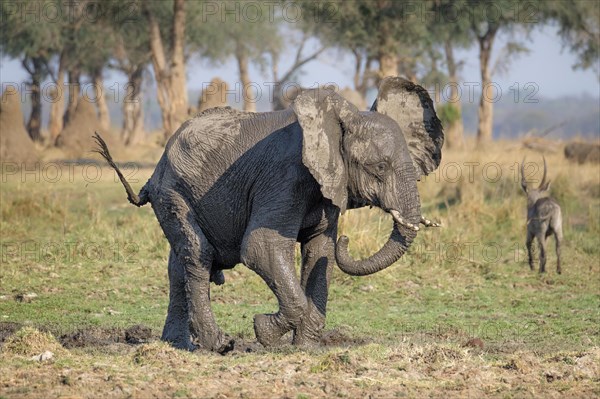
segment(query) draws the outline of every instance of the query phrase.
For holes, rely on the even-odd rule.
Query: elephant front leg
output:
[[[293,343],[297,345],[310,345],[317,344],[320,340],[322,332],[325,326],[326,312],[326,308],[328,297],[328,289],[334,263],[334,243],[335,231],[328,231],[311,239],[310,241],[302,244],[302,260],[301,283],[306,295],[308,302],[307,312],[300,325],[294,332]]]
[[[249,229],[244,241],[242,259],[245,265],[258,274],[266,283],[276,296],[279,304],[279,312],[272,314],[259,314],[254,317],[254,327],[257,340],[266,347],[278,344],[282,336],[298,326],[305,314],[307,306],[307,301],[296,275],[294,260],[294,254],[295,240],[282,237],[277,231],[263,228]]]

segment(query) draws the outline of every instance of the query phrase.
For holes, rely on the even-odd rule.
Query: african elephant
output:
[[[265,346],[273,345],[287,332],[293,330],[293,344],[305,345],[317,342],[325,323],[328,288],[335,258],[341,270],[352,275],[367,275],[384,269],[399,259],[411,244],[421,225],[435,225],[421,216],[417,180],[437,168],[440,162],[444,134],[428,93],[421,87],[401,78],[387,78],[381,83],[377,99],[370,112],[362,112],[334,92],[325,88],[303,91],[287,110],[264,113],[245,113],[226,108],[211,109],[185,122],[171,138],[153,174],[137,196],[129,186],[98,135],[99,152],[117,172],[126,189],[129,201],[138,207],[150,202],[171,247],[169,259],[170,301],[162,338],[181,348],[200,347],[220,352],[227,351],[233,343],[218,328],[210,306],[209,283],[223,284],[223,270],[242,263],[262,277],[278,299],[278,313],[255,315],[254,328],[258,341]],[[389,213],[395,222],[389,239],[379,251],[365,260],[355,260],[348,254],[348,238],[342,235],[336,243],[338,216],[346,210],[367,205],[376,206]],[[296,274],[294,263],[295,242],[301,243],[302,265],[300,279]]]

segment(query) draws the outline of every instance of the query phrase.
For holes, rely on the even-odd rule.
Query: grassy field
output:
[[[0,398],[194,397],[278,397],[301,398],[326,397],[596,397],[600,395],[600,174],[599,166],[568,164],[560,154],[547,154],[552,193],[564,209],[563,275],[557,275],[553,242],[545,275],[530,271],[525,258],[525,201],[518,182],[518,166],[524,155],[541,166],[541,155],[522,150],[516,142],[496,143],[492,154],[472,152],[446,152],[440,170],[420,183],[423,214],[443,222],[443,228],[421,231],[408,254],[395,265],[375,275],[355,279],[336,269],[331,286],[326,332],[319,348],[298,349],[288,345],[266,350],[254,341],[252,315],[276,310],[276,302],[266,285],[243,265],[225,273],[227,284],[211,289],[213,307],[220,326],[236,340],[236,349],[225,356],[202,352],[189,353],[176,350],[158,341],[166,313],[168,297],[167,263],[168,245],[149,206],[138,210],[127,203],[124,191],[109,169],[93,167],[43,166],[31,173],[3,171],[1,189],[0,338]],[[368,256],[384,243],[391,228],[391,219],[375,208],[346,212],[340,224],[340,232],[349,236],[354,257]],[[126,174],[139,189],[152,171],[128,169]],[[541,171],[531,164],[526,173],[533,179],[541,179]],[[53,358],[42,361],[31,358],[51,350]]]

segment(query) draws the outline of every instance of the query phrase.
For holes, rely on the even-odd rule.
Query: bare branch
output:
[[[283,77],[280,81],[281,82],[285,82],[300,68],[307,63],[315,59],[324,51],[325,51],[326,47],[321,47],[320,49],[309,56],[300,61],[296,62],[288,71]]]

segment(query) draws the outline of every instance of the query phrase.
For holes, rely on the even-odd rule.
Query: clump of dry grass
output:
[[[357,362],[354,355],[347,350],[340,352],[330,352],[319,358],[316,364],[310,367],[310,373],[321,373],[327,371],[348,371],[356,368]]]
[[[48,351],[55,353],[53,354],[65,353],[67,352],[51,333],[43,332],[31,327],[24,327],[8,338],[2,347],[2,352],[5,354],[9,354],[23,356],[33,356]]]
[[[131,358],[135,364],[143,365],[170,364],[180,364],[185,363],[189,360],[186,356],[186,352],[177,349],[164,342],[154,342],[152,343],[140,345]]]

